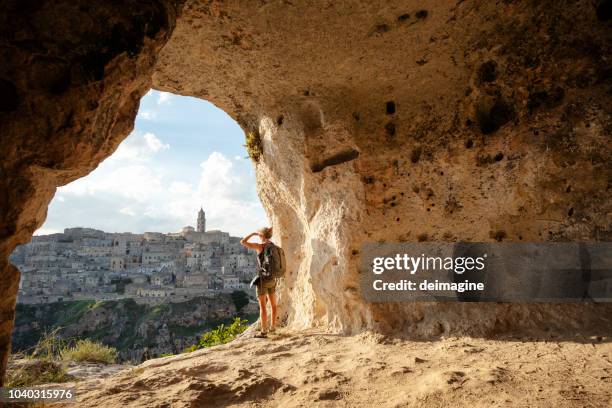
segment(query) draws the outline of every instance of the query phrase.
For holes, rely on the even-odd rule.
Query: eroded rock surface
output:
[[[427,335],[461,332],[479,335],[534,326],[559,327],[593,325],[610,331],[610,322],[600,319],[612,310],[606,305],[402,304],[365,304],[359,294],[357,265],[362,241],[527,241],[610,240],[610,165],[611,99],[609,2],[499,1],[380,2],[187,1],[170,39],[180,2],[160,1],[151,2],[4,2],[1,15],[0,128],[0,268],[4,276],[0,283],[0,351],[6,360],[19,273],[5,261],[11,250],[44,222],[46,207],[56,187],[90,172],[131,130],[139,99],[149,87],[208,99],[231,114],[245,129],[261,135],[264,155],[256,166],[260,196],[289,259],[291,270],[282,291],[284,317],[291,328],[319,326],[349,333],[371,327]]]
[[[76,406],[131,407],[183,407],[220,406],[255,407],[303,406],[394,407],[417,406],[487,407],[496,406],[519,407],[556,407],[609,406],[612,396],[610,369],[612,345],[608,339],[595,339],[581,333],[572,333],[571,337],[534,337],[486,339],[451,337],[427,341],[412,341],[366,332],[353,336],[339,336],[314,330],[298,333],[279,333],[266,340],[243,337],[228,344],[187,354],[148,361],[141,365],[118,373],[105,379],[91,379],[63,386],[75,387]],[[74,401],[59,406],[74,407]]]
[[[0,146],[0,273],[0,372],[4,374],[9,350],[19,276],[18,270],[8,264],[8,256],[16,245],[27,242],[35,230],[44,222],[48,205],[57,187],[89,173],[105,158],[111,154],[132,129],[140,99],[151,86],[151,72],[157,54],[173,29],[181,1],[158,1],[111,2],[103,1],[29,1],[13,0],[0,4]]]
[[[611,102],[610,60],[611,36],[610,24],[592,3],[443,1],[426,5],[415,1],[329,3],[307,2],[208,2],[188,1],[172,37],[159,56],[153,81],[159,89],[208,99],[230,113],[247,130],[260,132],[264,154],[257,166],[259,195],[289,256],[291,273],[282,292],[287,321],[294,329],[320,325],[350,332],[369,327],[428,335],[452,331],[481,334],[533,326],[559,326],[597,323],[599,316],[610,312],[609,306],[575,305],[432,304],[365,304],[360,297],[357,268],[362,241],[526,241],[609,240],[611,236],[610,162]],[[598,321],[611,331],[610,322]]]

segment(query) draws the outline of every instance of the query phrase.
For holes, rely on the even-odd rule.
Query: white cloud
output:
[[[169,144],[165,144],[158,138],[152,133],[145,133],[143,136],[150,151],[155,153],[169,148]]]
[[[124,207],[119,210],[119,213],[124,214],[130,216],[136,216],[136,213],[132,208],[128,207]]]
[[[172,182],[170,185],[169,189],[169,193],[173,195],[182,194],[187,194],[191,192],[193,188],[194,187],[190,184],[185,182],[178,181],[180,182]]]
[[[111,194],[116,195],[124,199],[145,202],[153,198],[158,194],[163,191],[163,174],[155,169],[142,165],[125,165],[92,174],[85,178],[77,180],[59,189],[63,194],[87,195],[94,196],[100,194]]]
[[[157,119],[157,113],[153,111],[148,110],[144,110],[139,112],[139,115],[142,119],[150,121],[153,121]]]
[[[48,235],[62,232],[64,232],[59,230],[51,228],[46,228],[42,227],[35,231],[33,235]]]
[[[211,227],[225,230],[246,232],[267,224],[264,211],[256,197],[249,197],[254,190],[255,179],[249,167],[251,163],[245,162],[241,165],[237,165],[219,152],[214,152],[201,165],[202,171],[198,188],[198,195],[202,197],[209,222],[206,223]]]
[[[157,104],[160,105],[169,104],[172,99],[173,99],[174,95],[170,93],[160,91],[159,94],[157,101]]]
[[[182,137],[186,130],[196,133],[201,129],[197,122],[186,124],[183,118],[176,122],[179,130],[164,124],[177,113],[166,112],[174,109],[164,109],[163,121],[142,123],[147,132],[136,130],[122,142],[115,153],[103,162],[89,175],[60,188],[50,206],[47,221],[37,234],[60,232],[66,227],[82,226],[100,229],[111,232],[142,232],[146,231],[177,232],[184,226],[196,224],[197,212],[202,204],[206,212],[208,229],[220,229],[236,235],[241,235],[266,224],[265,214],[255,193],[255,179],[250,161],[238,155],[234,149],[231,154],[213,152],[201,162],[200,168],[189,168],[185,163],[193,164],[198,158],[196,149],[190,149],[188,158],[184,158],[185,145],[190,146]],[[158,105],[171,104],[172,94],[150,90],[142,104],[143,111],[139,113],[141,119],[147,120],[162,116],[162,109]],[[231,119],[224,114],[206,112],[206,120],[225,122]],[[194,105],[180,105],[185,102],[177,99],[174,105],[190,107]],[[235,143],[242,143],[241,133]],[[173,144],[173,148],[166,142],[165,138]],[[164,137],[159,137],[159,132],[164,132]]]
[[[162,142],[155,134],[149,132],[147,133],[143,133],[135,131],[119,145],[117,150],[107,161],[137,160],[142,161],[146,161],[159,152],[170,148],[170,145]]]
[[[67,206],[78,197],[89,200],[98,200],[100,208],[94,211],[104,211],[111,220],[85,220],[76,223],[106,230],[111,230],[107,223],[113,223],[115,229],[123,231],[141,232],[155,230],[162,232],[177,232],[184,226],[195,224],[197,211],[202,204],[206,212],[208,229],[219,229],[240,235],[267,224],[265,215],[257,198],[253,193],[255,180],[248,161],[234,162],[219,152],[213,152],[201,165],[201,173],[197,185],[171,179],[164,169],[147,162],[131,164],[133,155],[124,152],[118,160],[106,162],[88,176],[60,188],[64,201],[55,205]],[[158,143],[158,139],[151,139],[147,145],[149,150],[162,150],[164,147]],[[83,218],[88,214],[84,211]],[[71,217],[71,213],[64,216]],[[99,224],[91,224],[95,221]]]

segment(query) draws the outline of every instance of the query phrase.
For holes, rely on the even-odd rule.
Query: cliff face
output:
[[[146,349],[149,358],[158,357],[163,354],[175,354],[196,343],[202,333],[215,327],[223,321],[228,322],[236,313],[236,306],[229,295],[222,295],[214,299],[204,298],[196,298],[186,302],[155,305],[144,305],[135,303],[132,299],[117,301],[81,301],[63,302],[40,305],[18,305],[13,335],[13,350],[25,350],[34,346],[42,335],[57,329],[57,335],[65,339],[88,338],[116,348],[121,361],[141,362]],[[249,313],[253,316],[254,308],[250,306],[242,311]]]
[[[0,268],[3,274],[0,284],[0,349],[5,367],[19,273],[6,262],[9,253],[43,223],[47,205],[57,186],[89,173],[131,130],[139,99],[149,87],[207,99],[227,111],[247,130],[261,137],[264,152],[256,166],[259,194],[289,259],[291,272],[282,290],[283,314],[291,328],[322,326],[351,333],[369,326],[384,330],[406,329],[418,334],[461,332],[481,334],[545,324],[549,327],[596,324],[598,317],[610,312],[610,306],[573,305],[427,304],[394,305],[366,304],[359,295],[357,267],[361,243],[368,241],[487,241],[610,240],[610,217],[611,43],[609,2],[503,1],[428,2],[392,1],[377,5],[364,1],[322,3],[314,2],[187,1],[178,20],[179,2],[161,0],[153,2],[86,2],[9,2],[1,5],[0,138]]]

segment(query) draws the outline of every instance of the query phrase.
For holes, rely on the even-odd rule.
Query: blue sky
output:
[[[142,98],[134,130],[121,144],[115,153],[104,161],[89,175],[59,188],[49,207],[47,219],[36,235],[60,232],[65,228],[78,226],[95,228],[110,232],[176,232],[186,225],[195,225],[197,212],[202,204],[207,216],[207,229],[220,229],[239,236],[267,224],[267,219],[256,194],[254,170],[244,147],[244,134],[238,124],[225,113],[207,101],[152,90]]]

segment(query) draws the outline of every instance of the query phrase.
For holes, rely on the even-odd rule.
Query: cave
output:
[[[283,320],[293,331],[313,327],[351,335],[366,329],[426,336],[455,333],[482,336],[534,327],[612,330],[609,320],[600,320],[612,312],[612,304],[578,303],[549,304],[459,303],[376,304],[364,302],[359,293],[359,252],[363,242],[544,241],[609,241],[612,237],[611,214],[612,84],[609,63],[612,47],[609,19],[589,0],[566,3],[550,0],[539,2],[442,1],[428,4],[426,10],[416,1],[388,2],[375,7],[364,1],[328,4],[327,10],[306,2],[228,2],[188,0],[121,1],[8,1],[0,5],[0,153],[0,333],[1,373],[6,370],[19,276],[7,257],[17,245],[25,243],[43,223],[55,189],[91,172],[131,132],[140,99],[150,88],[205,99],[227,112],[246,132],[260,137],[261,153],[254,162],[259,195],[287,257],[290,271],[280,292]],[[453,211],[444,211],[446,202],[454,202]]]

